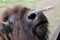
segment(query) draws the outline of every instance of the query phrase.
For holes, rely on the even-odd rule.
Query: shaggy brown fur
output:
[[[36,15],[36,12],[31,12],[35,10],[32,10],[26,7],[20,6],[16,5],[18,6],[15,6],[7,8],[6,9],[4,13],[3,20],[1,21],[8,22],[9,22],[9,25],[5,26],[7,25],[2,24],[2,28],[3,27],[0,31],[1,31],[0,36],[1,38],[1,34],[5,35],[6,37],[6,38],[2,40],[6,40],[7,37],[7,40],[47,40],[48,36],[47,37],[48,31],[47,27],[48,25],[48,21],[46,17],[41,10],[39,13],[38,11]],[[32,13],[31,14],[31,15],[28,14]],[[4,38],[4,37],[3,36],[3,38]]]

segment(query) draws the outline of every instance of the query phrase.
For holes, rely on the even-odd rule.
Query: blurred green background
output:
[[[59,2],[60,0],[58,0],[56,1],[58,2],[54,4],[55,1],[56,2],[55,0],[54,1],[53,3],[53,1],[50,3],[55,5],[55,8],[47,12],[45,12],[47,17],[49,21],[49,27],[48,27],[51,33],[52,32],[54,31],[54,30],[57,26],[60,20],[60,3]],[[0,0],[0,8],[4,8],[10,6],[10,5],[19,4],[25,6],[26,6],[32,9],[36,8],[36,6],[39,7],[39,5],[43,5],[40,3],[41,4],[37,3],[42,1],[42,0],[40,1],[41,0]],[[47,0],[48,3],[47,4],[50,5],[48,4],[51,0]],[[47,2],[45,1],[43,0],[43,1],[42,3]]]
[[[24,5],[30,8],[34,8],[36,1],[37,0],[0,0],[0,8],[3,8],[8,6],[11,5],[17,4]]]

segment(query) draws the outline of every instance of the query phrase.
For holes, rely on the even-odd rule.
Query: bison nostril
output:
[[[37,14],[33,13],[29,15],[28,18],[29,19],[33,19],[37,16],[35,15]]]

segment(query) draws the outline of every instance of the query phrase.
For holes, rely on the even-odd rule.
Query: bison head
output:
[[[48,21],[46,17],[43,13],[43,11],[39,9],[33,10],[30,9],[26,7],[16,6],[13,8],[14,7],[7,8],[7,9],[4,13],[3,21],[5,22],[0,22],[3,24],[3,28],[1,29],[1,33],[2,33],[6,36],[5,40],[7,38],[9,40],[47,40],[48,35],[47,37],[48,30],[47,25],[48,27]]]

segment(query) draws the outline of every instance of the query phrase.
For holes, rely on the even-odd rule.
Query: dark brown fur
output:
[[[48,38],[47,33],[48,35],[48,30],[47,25],[48,27],[48,21],[45,15],[44,15],[42,11],[41,10],[39,16],[38,14],[38,19],[37,20],[33,19],[35,20],[31,19],[33,20],[29,22],[30,19],[27,21],[26,17],[27,19],[27,14],[29,14],[32,10],[26,7],[20,6],[13,6],[15,7],[10,7],[6,9],[8,10],[5,10],[3,20],[5,23],[6,21],[10,23],[8,26],[5,26],[4,23],[2,27],[3,27],[1,30],[1,32],[2,34],[3,32],[4,36],[5,34],[8,39],[9,40],[47,40]],[[12,18],[15,19],[13,21],[15,22],[10,22],[11,17]],[[10,33],[10,37],[9,35]]]

